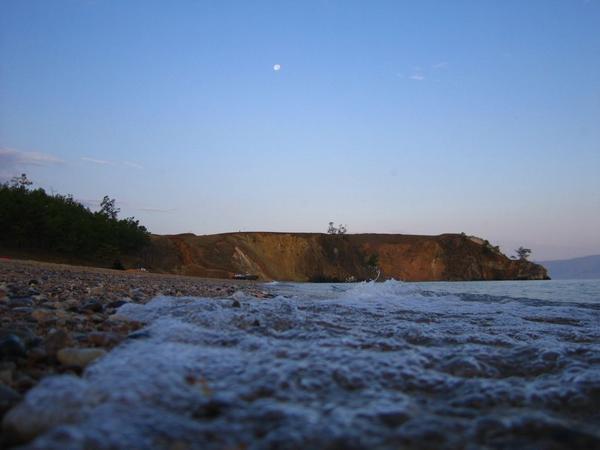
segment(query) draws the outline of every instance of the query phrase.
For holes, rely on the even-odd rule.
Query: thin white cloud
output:
[[[414,73],[416,74],[412,74],[409,78],[412,80],[418,81],[422,81],[426,78],[425,77],[424,75],[419,73]]]
[[[141,165],[137,163],[129,161],[124,161],[123,164],[124,165],[128,167],[129,167],[141,170],[145,168]]]
[[[102,165],[114,165],[114,162],[111,161],[98,159],[86,157],[81,157],[81,160],[95,164]]]
[[[440,63],[433,64],[432,67],[434,69],[443,69],[447,68],[448,64],[447,62],[438,62]]]
[[[0,164],[5,167],[16,166],[47,166],[65,163],[62,160],[52,155],[39,152],[26,152],[8,148],[0,148]]]
[[[9,148],[0,148],[0,180],[7,180],[25,171],[27,167],[43,167],[64,164],[64,161],[52,155],[39,152],[27,152]]]
[[[136,162],[128,161],[116,161],[99,159],[95,158],[85,157],[81,157],[80,160],[94,164],[108,166],[123,166],[140,170],[144,169],[144,167]]]

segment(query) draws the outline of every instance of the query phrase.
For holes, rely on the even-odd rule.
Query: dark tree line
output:
[[[5,248],[34,251],[42,251],[79,257],[83,259],[109,259],[143,248],[149,241],[149,232],[132,217],[124,219],[117,219],[118,210],[115,206],[115,201],[105,197],[100,211],[93,212],[69,195],[49,195],[42,189],[30,189],[30,183],[24,174],[19,178],[14,178],[11,183],[0,184],[0,244]]]

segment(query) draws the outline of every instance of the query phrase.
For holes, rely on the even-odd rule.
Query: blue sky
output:
[[[347,224],[350,232],[433,234],[462,231],[485,237],[509,253],[520,244],[533,249],[536,260],[600,253],[600,0],[488,1],[289,1],[257,2],[205,1],[1,0],[0,5],[0,177],[26,172],[36,185],[55,192],[69,193],[93,206],[105,195],[116,198],[124,216],[136,216],[155,233],[193,232],[199,234],[244,230],[324,231],[330,220]]]

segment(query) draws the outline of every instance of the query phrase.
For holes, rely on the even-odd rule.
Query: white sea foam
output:
[[[551,441],[558,448],[569,448],[575,443],[589,447],[600,445],[597,429],[600,386],[600,310],[589,305],[569,305],[546,302],[529,303],[504,297],[432,294],[414,285],[393,282],[346,285],[280,284],[268,286],[278,297],[260,300],[237,293],[233,295],[242,307],[236,308],[232,300],[159,297],[144,305],[126,304],[117,311],[120,317],[144,322],[147,326],[85,371],[82,378],[63,376],[48,378],[28,394],[25,402],[6,417],[5,423],[39,436],[28,448],[190,448],[216,449],[229,448],[441,448],[522,446],[541,447]]]

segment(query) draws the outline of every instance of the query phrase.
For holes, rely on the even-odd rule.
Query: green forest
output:
[[[115,200],[105,196],[99,211],[93,212],[70,195],[50,195],[40,188],[32,189],[30,180],[23,174],[8,183],[0,184],[0,244],[1,248],[33,252],[39,251],[57,255],[74,256],[83,259],[108,261],[141,249],[149,243],[150,233],[132,217],[121,219],[117,217],[119,211],[115,205]]]

